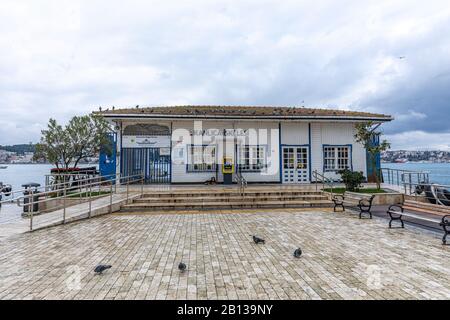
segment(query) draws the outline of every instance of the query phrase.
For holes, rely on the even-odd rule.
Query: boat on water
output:
[[[0,169],[7,169],[9,167],[7,166],[0,166]]]

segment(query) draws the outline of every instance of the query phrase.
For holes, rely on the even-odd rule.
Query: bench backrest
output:
[[[346,198],[350,198],[359,200],[364,199],[370,201],[375,197],[375,195],[367,194],[358,193],[346,191],[344,194],[345,199]]]

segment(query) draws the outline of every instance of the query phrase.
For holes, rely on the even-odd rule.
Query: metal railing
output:
[[[411,184],[426,183],[430,183],[430,173],[423,171],[413,171],[397,169],[385,168],[380,169],[381,174],[380,175],[382,178],[382,182],[390,185],[403,187],[405,183]]]
[[[324,176],[324,175],[320,173],[316,170],[315,169],[312,173],[313,182],[315,183],[316,187],[316,191],[318,191],[318,185],[321,184],[322,184],[322,190],[329,189],[330,189],[331,195],[333,198],[334,194],[334,189],[336,182],[333,180]]]
[[[135,175],[123,177],[114,174],[112,175],[81,179],[82,183],[74,186],[67,182],[61,182],[54,185],[51,191],[46,190],[46,186],[27,189],[23,189],[19,191],[12,191],[10,196],[5,200],[0,201],[0,205],[7,203],[17,203],[18,207],[23,207],[23,210],[27,215],[30,220],[30,231],[33,231],[33,221],[35,213],[46,214],[39,211],[37,207],[46,205],[53,202],[54,203],[61,199],[60,204],[55,206],[49,213],[62,209],[62,224],[66,224],[66,217],[67,209],[70,205],[69,200],[77,198],[87,200],[83,202],[88,202],[88,217],[91,218],[92,212],[92,202],[94,198],[104,197],[109,196],[109,212],[112,213],[113,203],[113,195],[119,193],[117,187],[125,185],[126,201],[129,204],[130,194],[130,185],[140,183],[140,190],[141,196],[143,195],[145,178],[144,174]],[[21,196],[13,196],[21,192]]]
[[[404,191],[405,195],[413,196],[415,201],[424,201],[433,204],[441,205],[446,206],[450,206],[450,185],[439,184],[429,183],[414,183],[404,182]]]
[[[239,191],[242,197],[245,193],[245,189],[247,185],[247,182],[245,178],[243,177],[241,172],[239,171],[237,171],[235,176],[235,180],[237,183],[239,187]]]

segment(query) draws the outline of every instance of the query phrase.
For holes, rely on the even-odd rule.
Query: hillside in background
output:
[[[35,144],[16,144],[18,145],[4,146],[0,145],[0,150],[5,150],[5,151],[17,153],[18,155],[22,155],[26,152],[33,152],[34,154],[35,148]]]
[[[387,151],[382,153],[381,157],[384,162],[427,162],[446,163],[450,162],[450,152],[446,151],[413,151],[399,150],[397,151]]]

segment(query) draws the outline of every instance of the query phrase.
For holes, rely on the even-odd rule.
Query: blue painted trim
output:
[[[311,171],[311,167],[312,165],[310,160],[311,156],[311,146],[310,144],[294,145],[282,144],[281,146],[281,150],[285,147],[308,147],[308,162],[309,180],[311,183],[311,176],[312,178]],[[283,169],[282,167],[281,169]]]
[[[312,145],[312,128],[311,123],[308,123],[308,133],[309,149],[310,147],[309,154],[309,179],[311,183],[312,181]]]
[[[188,161],[185,162],[187,162],[185,166],[185,173],[204,173],[217,172],[218,165],[217,162],[217,144],[213,145],[207,144],[199,145],[190,144],[186,145],[186,159],[189,160],[189,147],[194,146],[199,146],[197,147],[203,146],[201,147],[210,146],[215,146],[216,148],[216,164],[214,169],[208,170],[189,170],[188,167],[189,166]]]
[[[339,145],[323,144],[322,146],[322,150],[323,168],[323,172],[336,172],[340,170],[325,170],[325,164],[324,149],[327,147],[349,147],[350,151],[350,155],[349,159],[350,163],[350,170],[353,171],[353,145],[351,144]]]
[[[173,126],[173,122],[171,122],[170,125],[170,161],[169,168],[170,172],[170,176],[169,180],[171,184],[172,182],[172,140]]]
[[[280,121],[279,123],[279,183],[282,184],[282,171],[283,167],[282,158],[282,125]]]
[[[123,175],[123,124],[121,121],[120,126],[120,175]]]

